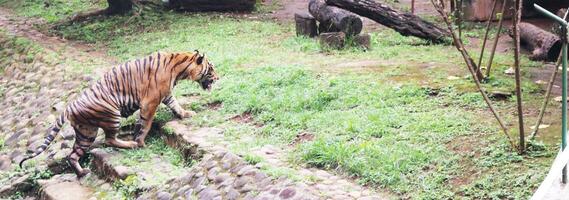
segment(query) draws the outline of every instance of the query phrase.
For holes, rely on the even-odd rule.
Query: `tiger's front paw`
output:
[[[144,139],[140,138],[136,138],[138,139],[135,139],[136,144],[137,142],[137,147],[140,148],[141,148],[145,147],[145,143]]]
[[[178,113],[178,118],[182,119],[191,117],[197,114],[195,113],[197,112],[191,111],[187,111],[186,110],[182,111],[179,115]]]

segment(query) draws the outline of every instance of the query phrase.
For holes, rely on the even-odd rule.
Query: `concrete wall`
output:
[[[471,21],[486,21],[489,19],[494,1],[498,1],[497,13],[501,10],[501,6],[504,0],[463,0],[464,19]],[[528,1],[524,1],[524,17],[537,17],[541,16],[537,13],[533,7],[533,3],[536,3],[542,6],[555,13],[561,8],[565,8],[569,7],[569,0],[530,0]],[[504,16],[509,19],[513,14],[513,10],[509,8],[511,8],[513,4],[511,0],[507,0],[506,9]]]

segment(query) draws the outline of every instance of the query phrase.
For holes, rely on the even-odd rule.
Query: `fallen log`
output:
[[[309,10],[310,14],[316,18],[316,20],[320,22],[319,27],[320,33],[327,32],[344,32],[346,35],[351,36],[359,34],[361,32],[363,25],[362,21],[360,17],[348,11],[332,6],[326,4],[325,0],[310,0],[309,5]]]
[[[561,50],[562,44],[559,37],[554,34],[544,30],[532,24],[523,22],[519,24],[520,34],[520,40],[521,44],[525,47],[531,52],[530,59],[534,60],[538,60],[555,61],[557,58]],[[512,38],[512,31],[510,28],[509,34]]]
[[[431,41],[434,43],[443,43],[450,41],[449,34],[445,29],[440,28],[433,24],[424,20],[417,16],[409,13],[404,13],[393,9],[386,5],[370,0],[326,0],[326,3],[352,12],[361,16],[366,17],[394,30],[405,36],[414,36]]]
[[[193,12],[206,12],[210,11],[229,12],[249,12],[254,10],[255,6],[256,0],[168,0],[168,7],[172,9],[188,11]]]

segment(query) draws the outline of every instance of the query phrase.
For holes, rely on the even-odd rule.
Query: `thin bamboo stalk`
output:
[[[482,59],[485,51],[485,48],[487,41],[491,25],[492,22],[494,17],[498,1],[496,0],[495,0],[492,7],[491,14],[487,22],[485,33],[480,53],[479,58],[477,65],[478,66],[481,66]],[[480,67],[477,69],[481,71]]]
[[[453,30],[452,25],[444,9],[444,2],[441,0],[431,0],[438,13],[440,14],[448,28],[453,40],[454,44],[456,48],[461,54],[466,63],[467,67],[473,78],[475,82],[476,87],[483,97],[483,98],[489,109],[496,119],[506,137],[507,137],[512,149],[515,149],[515,145],[508,132],[508,130],[504,123],[502,119],[496,111],[486,93],[482,88],[480,81],[476,75],[475,66],[474,60],[470,57],[462,42]]]
[[[497,45],[499,41],[501,30],[503,26],[503,22],[504,16],[503,16],[505,11],[506,5],[507,0],[503,0],[501,12],[500,11],[501,15],[498,24],[498,28],[491,52],[488,63],[487,62],[486,73],[486,77],[490,77],[490,74],[494,56],[496,51]]]
[[[514,65],[516,90],[517,110],[518,117],[519,135],[519,144],[518,148],[519,154],[524,154],[525,150],[525,138],[523,118],[523,106],[521,88],[520,62],[520,42],[519,25],[521,18],[522,8],[522,4],[523,0],[515,0],[515,9],[514,26],[513,30],[515,47],[514,58]]]
[[[542,104],[535,126],[536,127],[530,136],[530,140],[534,140],[537,135],[539,130],[539,126],[541,125],[545,111],[548,105],[551,94],[552,88],[553,85],[557,75],[559,66],[561,65],[561,56],[562,58],[561,52],[560,54],[555,65],[555,68],[549,80],[546,92],[546,95]]]

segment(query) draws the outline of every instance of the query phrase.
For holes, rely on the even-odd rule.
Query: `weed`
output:
[[[168,126],[163,126],[162,128],[162,132],[169,135],[173,135],[175,132],[173,128]]]
[[[244,157],[243,157],[246,162],[252,165],[255,165],[263,161],[263,158],[259,156],[250,154],[245,154]]]
[[[171,121],[175,117],[171,110],[166,106],[164,105],[160,105],[156,113],[155,114],[153,123],[164,124],[169,121]]]
[[[122,154],[124,159],[120,160],[121,163],[128,166],[137,166],[138,163],[143,160],[151,160],[152,156],[159,155],[163,158],[168,161],[175,166],[184,166],[184,161],[183,157],[180,152],[168,146],[164,143],[162,139],[155,137],[149,137],[146,141],[148,147],[139,149],[127,150],[123,149],[119,150]]]
[[[139,180],[137,176],[135,175],[129,175],[128,177],[123,180],[119,180],[114,182],[113,184],[113,188],[114,188],[123,195],[123,199],[134,199],[135,195],[138,191]]]

